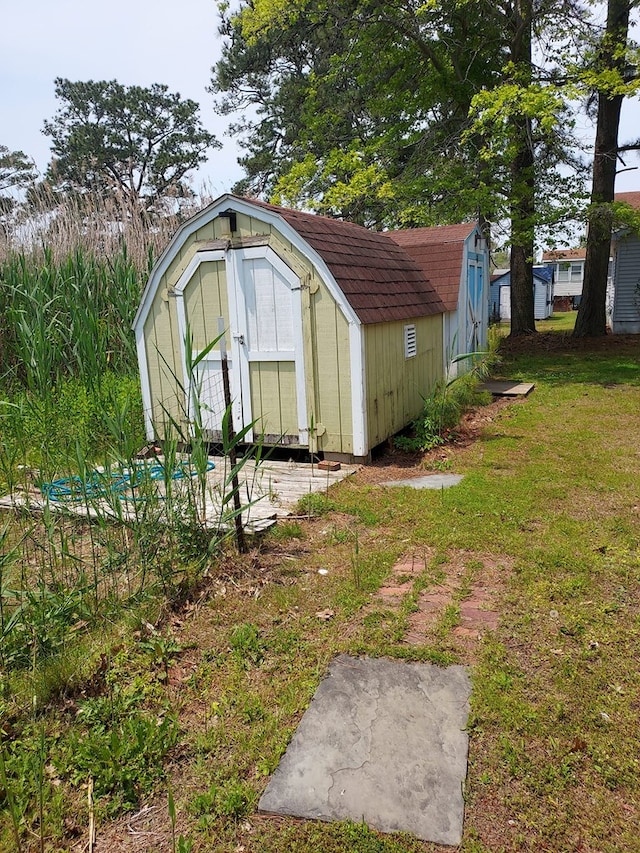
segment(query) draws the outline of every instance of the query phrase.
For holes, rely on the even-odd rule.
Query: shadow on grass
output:
[[[640,336],[634,335],[615,336],[609,335],[599,338],[575,338],[569,333],[547,332],[513,339],[505,338],[501,343],[500,352],[502,357],[501,372],[504,377],[526,381],[542,381],[553,384],[572,383],[593,384],[608,387],[624,384],[640,386]]]

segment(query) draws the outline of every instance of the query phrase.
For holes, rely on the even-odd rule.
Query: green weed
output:
[[[299,500],[294,510],[297,515],[305,515],[308,517],[318,517],[326,514],[334,508],[334,503],[328,496],[323,493],[313,492],[309,492],[309,494]]]
[[[169,715],[159,717],[137,710],[127,709],[127,715],[117,714],[107,721],[102,711],[91,707],[88,699],[81,717],[83,726],[71,731],[67,740],[56,759],[56,765],[60,773],[66,775],[74,785],[80,785],[93,778],[95,797],[103,798],[106,813],[111,814],[136,808],[142,796],[148,793],[164,774],[163,762],[167,754],[176,744],[178,732],[175,720]]]
[[[245,623],[235,627],[231,633],[229,640],[229,645],[233,656],[238,664],[244,667],[259,665],[262,661],[264,656],[264,645],[258,629],[256,625],[249,623]]]

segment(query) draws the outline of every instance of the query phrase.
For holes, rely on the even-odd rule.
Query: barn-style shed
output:
[[[476,222],[451,225],[391,231],[388,235],[411,255],[442,299],[445,310],[443,317],[443,356],[450,377],[470,366],[471,361],[455,359],[487,348],[489,300],[488,296],[489,278],[489,247]]]
[[[412,421],[422,408],[422,398],[443,374],[443,303],[417,263],[390,237],[352,224],[225,194],[180,227],[152,271],[134,322],[148,438],[164,438],[173,419],[188,429],[193,397],[198,395],[203,425],[213,442],[219,437],[223,409],[220,347],[216,345],[189,375],[187,346],[195,358],[218,336],[218,318],[223,318],[230,375],[235,431],[256,422],[246,439],[262,434],[266,443],[308,447],[330,459],[367,460],[372,449]]]

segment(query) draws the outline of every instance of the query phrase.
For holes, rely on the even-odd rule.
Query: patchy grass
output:
[[[466,477],[458,487],[439,492],[381,488],[380,481],[398,475],[384,460],[337,486],[320,503],[301,507],[300,517],[263,537],[245,557],[228,553],[178,612],[167,613],[155,633],[138,624],[105,640],[104,650],[70,693],[32,719],[4,718],[4,759],[11,798],[3,797],[0,849],[15,849],[15,816],[23,849],[70,850],[83,848],[90,810],[84,785],[94,775],[99,844],[105,849],[138,853],[176,849],[179,835],[192,851],[282,850],[372,853],[434,853],[438,848],[403,835],[383,836],[357,823],[327,824],[258,815],[255,805],[332,658],[341,652],[470,664],[473,686],[463,852],[482,853],[509,851],[636,851],[640,828],[637,735],[640,688],[640,556],[638,549],[640,459],[636,418],[640,407],[639,340],[577,347],[561,335],[542,335],[531,342],[505,343],[501,373],[537,384],[531,396],[499,409],[474,441],[448,449],[447,468]],[[480,577],[492,579],[492,605],[500,615],[497,629],[487,631],[470,656],[456,637],[466,600]],[[421,598],[447,587],[452,594],[420,644],[406,640]],[[131,779],[107,761],[102,731],[112,733],[137,778]],[[121,741],[131,730],[149,734],[152,722],[154,737],[141,737],[156,772],[149,774],[143,755]],[[399,590],[393,604],[380,598],[379,588],[393,578]],[[99,758],[92,769],[86,756],[94,744]],[[44,826],[40,829],[38,799],[44,801]],[[167,794],[169,783],[175,803],[171,817]],[[135,811],[112,819],[115,808]]]

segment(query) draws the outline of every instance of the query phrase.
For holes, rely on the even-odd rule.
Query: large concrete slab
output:
[[[385,486],[408,487],[418,489],[436,489],[438,490],[456,485],[462,481],[464,475],[450,474],[434,474],[385,482],[381,484]]]
[[[464,811],[463,788],[467,768],[468,738],[465,730],[469,711],[470,681],[464,666],[441,668],[428,664],[375,659],[362,659],[341,655],[332,662],[327,677],[322,681],[287,750],[259,802],[260,811],[306,818],[362,821],[383,832],[406,831],[424,840],[456,846],[461,843]]]

